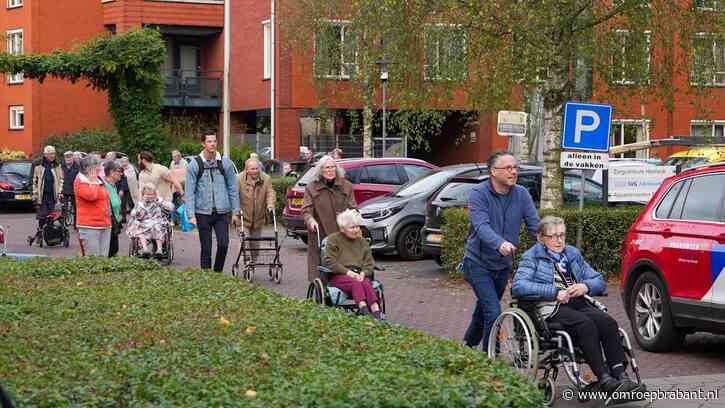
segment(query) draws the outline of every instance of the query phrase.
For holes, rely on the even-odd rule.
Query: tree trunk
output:
[[[542,181],[542,187],[540,209],[546,209],[561,208],[563,205],[563,172],[560,167],[560,163],[562,122],[562,105],[554,108],[547,108],[545,111],[545,124],[544,165]]]
[[[374,113],[372,107],[367,102],[363,108],[363,158],[373,158],[373,131]]]

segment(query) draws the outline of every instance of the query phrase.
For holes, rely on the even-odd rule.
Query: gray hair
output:
[[[147,191],[150,191],[155,193],[158,195],[156,187],[153,184],[149,183],[144,183],[140,185],[139,190],[139,194],[142,195]]]
[[[360,225],[363,223],[363,219],[361,215],[357,210],[353,209],[348,209],[338,214],[336,220],[339,228],[347,228]]]
[[[560,225],[566,225],[564,219],[560,217],[548,215],[544,217],[540,220],[537,232],[539,234],[545,234],[552,227]]]
[[[100,164],[100,160],[92,155],[88,155],[80,160],[79,165],[80,166],[79,171],[83,174],[87,176],[89,174],[89,170],[93,168],[97,168]]]
[[[109,160],[104,163],[104,169],[105,173],[107,176],[113,171],[117,169],[121,169],[120,161],[116,160]]]
[[[343,169],[336,163],[335,159],[328,155],[323,155],[316,164],[311,171],[313,172],[314,179],[318,179],[322,177],[322,169],[324,165],[327,161],[332,161],[336,166],[336,178],[340,179],[344,177],[345,174]]]
[[[262,164],[260,160],[254,157],[249,156],[251,157],[245,161],[245,171],[249,163],[255,162],[257,165],[260,171],[261,171],[262,167]]]

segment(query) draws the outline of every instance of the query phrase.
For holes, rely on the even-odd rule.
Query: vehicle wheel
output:
[[[378,296],[378,301],[380,309],[383,315],[385,315],[386,311],[386,303],[383,288],[382,290],[382,287],[376,291],[376,295]]]
[[[632,330],[637,341],[643,349],[653,352],[671,351],[680,347],[684,339],[684,335],[682,331],[675,327],[671,312],[670,299],[659,277],[654,272],[646,272],[639,276],[634,285],[632,295],[629,303]]]
[[[513,308],[505,311],[496,319],[491,330],[488,344],[481,344],[482,351],[487,352],[489,357],[494,360],[502,360],[521,374],[528,377],[532,380],[536,379],[539,361],[539,344],[534,325],[528,315],[520,309]]]
[[[412,224],[403,228],[398,235],[397,239],[396,248],[401,258],[405,260],[418,260],[423,258],[421,235],[421,225],[417,224]]]
[[[306,235],[298,235],[297,237],[306,245],[308,244],[308,236]]]
[[[280,284],[281,284],[283,269],[282,265],[278,265],[274,268],[273,273],[273,279],[275,283]]]

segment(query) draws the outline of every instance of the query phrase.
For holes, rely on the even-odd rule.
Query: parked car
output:
[[[421,237],[420,232],[424,224],[426,203],[434,192],[453,177],[460,176],[473,176],[487,171],[486,165],[471,163],[443,167],[414,182],[403,187],[396,192],[367,201],[360,209],[363,219],[362,230],[365,237],[370,239],[372,250],[377,253],[389,253],[395,251],[405,260],[417,260],[423,257]]]
[[[672,154],[669,158],[665,160],[664,165],[679,166],[681,171],[690,168],[707,164],[717,163],[725,161],[725,147],[707,146],[696,147],[680,152]]]
[[[355,197],[358,206],[373,198],[395,191],[401,187],[422,177],[437,169],[434,165],[419,159],[399,158],[384,158],[366,159],[357,158],[353,159],[343,159],[336,162],[345,172],[345,177],[353,184]],[[307,230],[302,215],[302,208],[305,188],[313,177],[311,168],[287,191],[287,203],[283,212],[283,218],[289,235],[307,242]]]
[[[442,236],[441,230],[443,210],[450,208],[468,208],[469,195],[473,187],[489,178],[488,173],[475,177],[458,177],[453,179],[438,190],[427,204],[426,209],[425,225],[422,231],[423,253],[434,257],[440,265],[440,260]],[[538,207],[541,194],[541,188],[543,169],[539,166],[521,165],[517,183],[528,190],[534,202]],[[574,173],[566,172],[564,176],[564,200],[566,205],[577,205],[579,198],[579,192],[581,184],[580,176]],[[602,186],[591,179],[585,178],[585,187],[584,194],[585,204],[599,204],[603,202],[603,193]]]
[[[690,169],[665,180],[643,211],[629,229],[624,241],[621,268],[621,293],[636,341],[647,351],[666,351],[676,349],[681,345],[685,335],[697,331],[725,333],[725,163]]]
[[[32,160],[9,160],[0,163],[0,203],[4,207],[10,204],[17,204],[28,205],[32,204]]]

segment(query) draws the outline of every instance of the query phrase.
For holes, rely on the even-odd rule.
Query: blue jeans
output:
[[[463,262],[464,270],[464,275],[466,279],[472,287],[477,298],[476,306],[470,323],[464,337],[464,343],[470,347],[475,347],[483,340],[484,347],[487,347],[489,335],[494,322],[501,312],[500,300],[506,287],[511,270],[510,268],[499,270],[489,270],[465,257]]]

